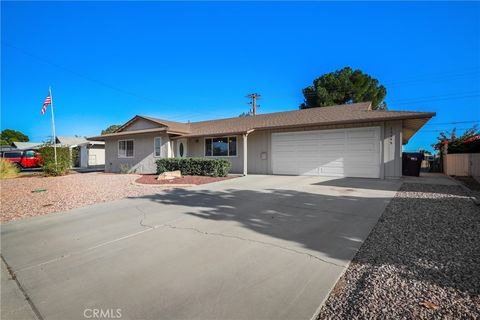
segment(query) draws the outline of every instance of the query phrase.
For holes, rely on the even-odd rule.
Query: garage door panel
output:
[[[319,152],[323,154],[334,151],[342,152],[343,154],[345,147],[344,145],[337,142],[337,144],[331,144],[333,143],[327,144],[319,144],[318,146]]]
[[[377,133],[373,130],[353,129],[351,129],[346,132],[347,138],[348,139],[371,139],[376,137]]]
[[[320,172],[322,175],[335,176],[343,176],[344,174],[344,168],[342,167],[322,167],[321,169],[320,167]]]
[[[343,155],[334,156],[332,155],[323,155],[319,157],[318,157],[316,162],[322,164],[327,164],[333,162],[343,163],[345,161]]]
[[[366,177],[378,178],[380,174],[380,127],[376,127],[310,131],[306,132],[272,133],[272,170],[274,174],[322,175],[327,176]]]
[[[368,152],[376,152],[378,148],[377,147],[375,144],[369,143],[364,143],[352,144],[348,143],[347,146],[348,151]]]

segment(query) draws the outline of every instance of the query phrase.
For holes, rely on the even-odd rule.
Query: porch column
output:
[[[248,147],[247,143],[248,133],[244,133],[246,134],[243,134],[243,175],[246,176],[247,174],[248,163],[247,162],[247,153]]]

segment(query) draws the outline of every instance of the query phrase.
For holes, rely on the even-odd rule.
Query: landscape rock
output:
[[[180,169],[175,171],[169,171],[159,174],[157,180],[172,180],[176,178],[181,178],[182,176]]]

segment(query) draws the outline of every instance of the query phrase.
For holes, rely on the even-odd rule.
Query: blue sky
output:
[[[1,127],[19,130],[29,135],[32,141],[46,140],[51,133],[50,113],[40,116],[40,110],[50,84],[52,86],[58,135],[95,135],[110,124],[122,124],[137,113],[180,121],[189,121],[236,116],[249,108],[245,94],[258,91],[263,96],[259,113],[295,110],[303,100],[301,89],[323,74],[346,66],[360,69],[376,78],[388,88],[386,100],[391,110],[435,111],[438,115],[412,139],[405,149],[429,148],[440,130],[469,127],[480,120],[480,4],[472,2],[409,2],[403,3],[381,2],[305,2],[301,3],[279,2],[176,2],[83,2],[2,2],[1,7]]]

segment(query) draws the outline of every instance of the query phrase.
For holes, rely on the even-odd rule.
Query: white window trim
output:
[[[118,158],[134,158],[135,156],[135,144],[134,139],[120,139],[122,140],[117,140],[117,154]],[[125,155],[120,155],[120,151],[119,144],[122,141],[132,141],[133,143],[133,155],[131,156],[127,156],[125,150]]]
[[[156,158],[162,158],[161,152],[162,146],[162,137],[158,136],[159,137],[154,137],[153,146],[153,157]],[[156,153],[156,148],[155,143],[156,139],[160,139],[160,155],[157,156]]]
[[[203,155],[204,157],[217,158],[234,158],[238,157],[239,152],[238,145],[238,136],[234,136],[224,136],[208,137],[204,137],[203,150]],[[206,140],[209,139],[215,139],[217,138],[236,138],[236,155],[232,156],[228,155],[224,156],[206,155],[205,156],[206,146]],[[212,142],[212,155],[213,153],[213,140]],[[228,154],[229,152],[229,143],[228,145]]]

